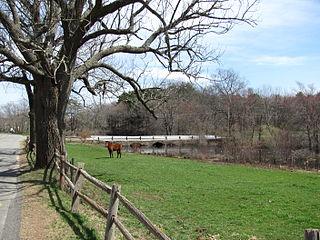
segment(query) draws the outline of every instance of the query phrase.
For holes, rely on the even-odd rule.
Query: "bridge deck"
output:
[[[215,140],[220,139],[222,138],[214,135],[205,135],[201,136],[197,135],[163,135],[143,136],[108,136],[98,135],[94,135],[89,138],[87,138],[87,140],[92,141],[119,141],[123,142],[128,141],[128,142],[137,141],[149,142],[158,141],[189,141],[203,139],[201,138],[208,140]]]

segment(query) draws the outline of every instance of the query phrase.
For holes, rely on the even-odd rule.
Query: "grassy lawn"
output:
[[[253,237],[260,239],[303,239],[304,228],[320,228],[320,175],[314,173],[294,172],[271,169],[264,169],[235,165],[225,165],[201,163],[196,161],[134,154],[123,154],[121,159],[107,157],[106,150],[100,146],[92,146],[77,144],[69,144],[68,149],[69,157],[85,163],[85,169],[90,173],[108,184],[117,183],[122,186],[122,193],[138,207],[173,239],[210,239],[211,235],[220,235],[220,239],[231,240],[249,239]]]

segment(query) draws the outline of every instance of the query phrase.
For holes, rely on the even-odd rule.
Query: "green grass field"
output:
[[[219,234],[221,240],[232,240],[249,239],[255,236],[257,239],[292,240],[303,239],[304,228],[320,228],[320,175],[315,173],[295,172],[271,169],[264,169],[235,165],[210,164],[189,160],[133,154],[123,154],[121,159],[107,157],[106,150],[102,147],[77,144],[69,144],[68,149],[69,158],[73,157],[78,161],[85,162],[85,169],[90,173],[108,184],[117,183],[122,186],[122,193],[130,200],[173,239],[211,239],[210,236]]]

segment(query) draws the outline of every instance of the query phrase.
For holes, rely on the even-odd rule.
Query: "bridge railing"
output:
[[[197,135],[165,135],[135,136],[111,136],[97,135],[93,135],[89,138],[86,139],[89,141],[119,141],[123,142],[128,141],[146,141],[144,142],[151,141],[177,141],[181,140],[183,141],[198,140],[201,138],[203,138],[207,140],[213,140],[220,139],[222,138],[214,135],[205,135],[201,136]]]

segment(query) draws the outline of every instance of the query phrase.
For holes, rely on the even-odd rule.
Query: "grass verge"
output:
[[[211,164],[188,160],[133,154],[124,154],[121,159],[107,157],[105,149],[101,146],[74,144],[68,144],[68,156],[85,163],[85,169],[94,176],[109,184],[116,183],[122,185],[122,193],[139,208],[155,223],[174,239],[214,239],[213,236],[219,235],[220,239],[233,240],[259,239],[264,240],[302,239],[305,228],[318,228],[320,224],[319,200],[320,196],[320,177],[317,173],[300,172],[296,171],[292,172],[272,169],[264,169],[244,166]],[[133,222],[120,206],[120,215],[130,227]],[[107,203],[105,196],[93,191],[89,194]],[[140,239],[149,238],[146,233]]]
[[[85,215],[81,216],[70,212],[70,197],[65,193],[59,190],[54,183],[51,185],[46,184],[42,181],[43,175],[43,170],[31,170],[29,165],[25,157],[21,155],[20,160],[21,174],[19,178],[22,198],[21,223],[20,236],[21,240],[41,240],[45,239],[50,240],[58,240],[85,239],[90,240],[97,239],[95,232],[87,223]]]

